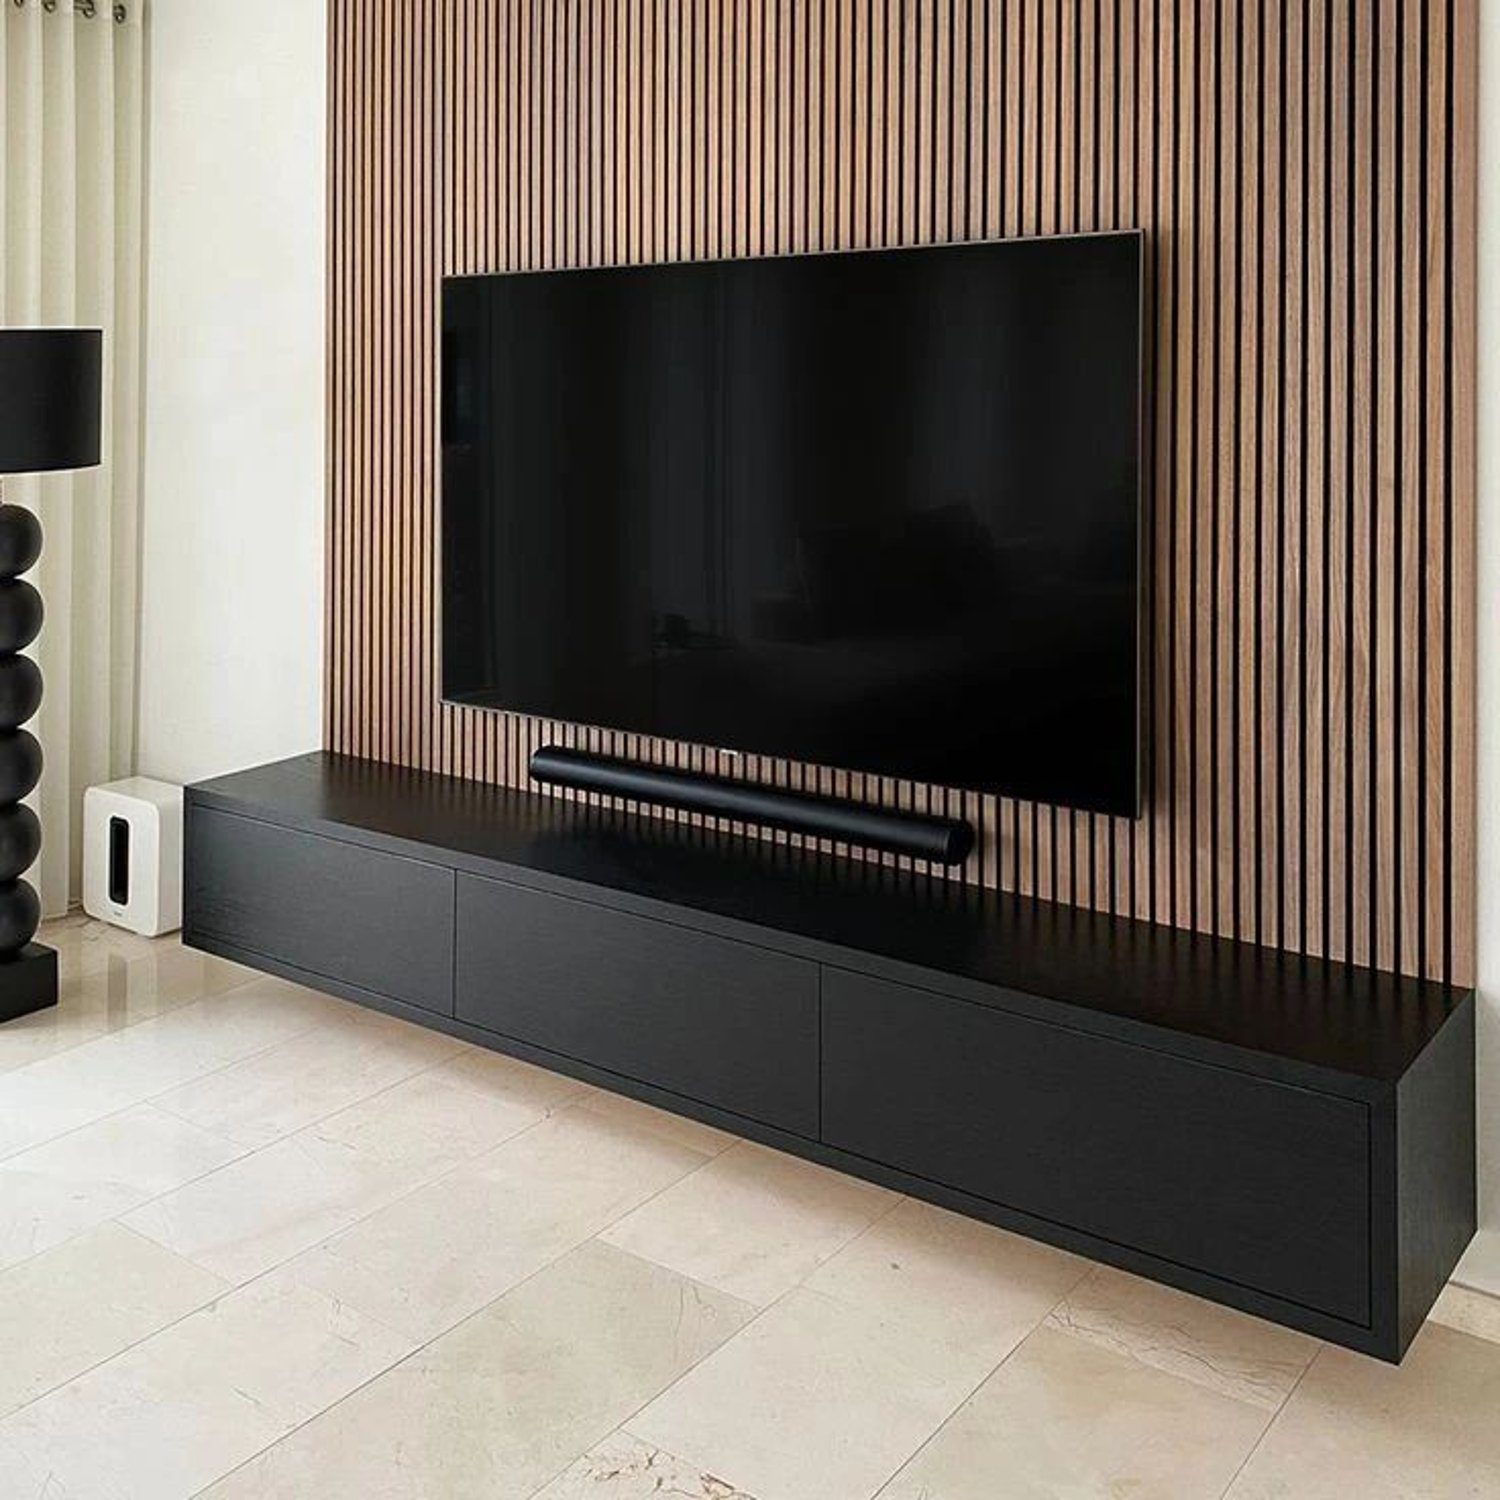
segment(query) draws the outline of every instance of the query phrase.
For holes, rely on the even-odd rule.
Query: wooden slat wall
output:
[[[746,775],[971,816],[983,832],[965,879],[1404,972],[1468,980],[1473,968],[1476,0],[334,0],[331,9],[331,424],[326,743],[342,751],[520,785],[531,748],[549,740],[727,772],[712,751],[438,703],[435,311],[440,274],[908,243],[1135,226],[1148,230],[1150,561],[1148,809],[1135,823],[750,757]]]

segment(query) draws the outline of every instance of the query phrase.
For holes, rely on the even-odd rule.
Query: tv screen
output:
[[[443,283],[442,683],[451,701],[1111,813],[1137,812],[1139,775],[1141,237],[1126,233],[732,261],[450,278]]]

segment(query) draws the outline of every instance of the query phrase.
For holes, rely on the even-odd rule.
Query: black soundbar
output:
[[[948,865],[962,863],[973,849],[974,834],[968,822],[944,817],[876,808],[854,801],[806,795],[753,782],[669,770],[630,761],[548,745],[532,753],[530,775],[539,782],[696,812],[834,840]]]

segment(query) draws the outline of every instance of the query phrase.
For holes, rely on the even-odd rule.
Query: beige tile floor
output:
[[[597,1500],[1008,1500],[1017,1497],[1316,1500],[1320,1497],[1500,1497],[1500,1305],[1452,1289],[1398,1370],[471,1047],[182,949],[71,918],[45,933],[63,957],[61,1007],[0,1029],[0,1500],[248,1499]]]

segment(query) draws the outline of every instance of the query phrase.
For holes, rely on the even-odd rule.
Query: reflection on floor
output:
[[[1431,1497],[1500,1495],[1500,1305],[1451,1289],[1401,1369],[1389,1367],[462,1044],[183,949],[70,918],[43,935],[60,949],[65,991],[59,1010],[0,1028],[0,1495],[58,1500],[303,1497],[787,1500],[988,1500],[998,1497]]]

